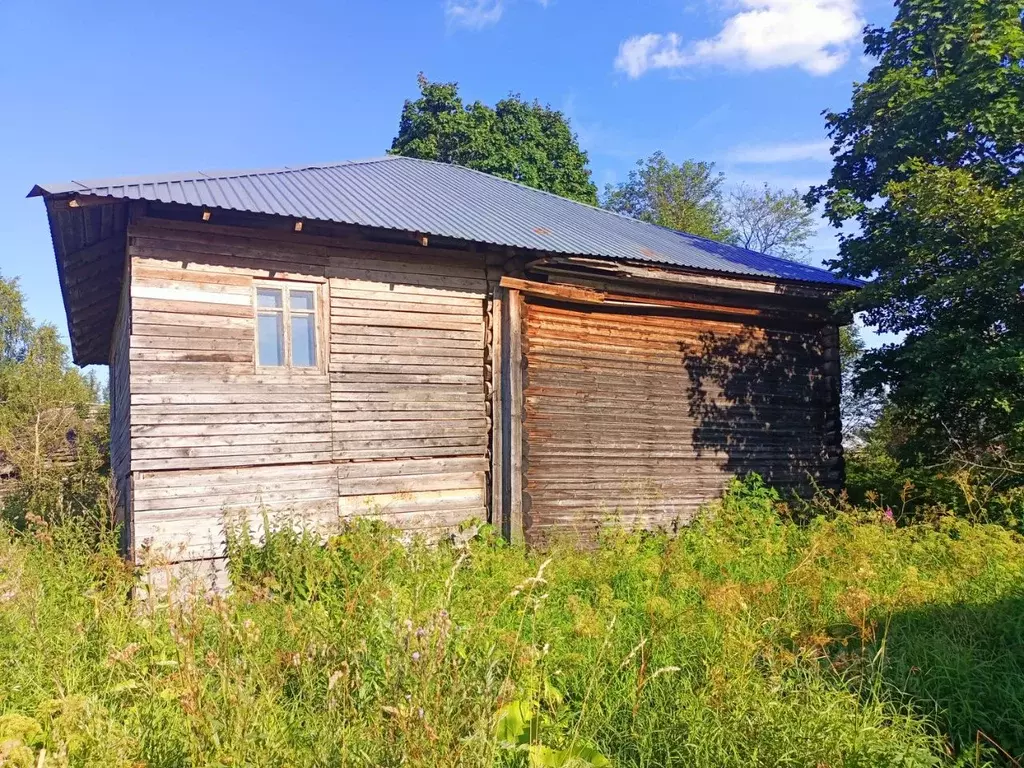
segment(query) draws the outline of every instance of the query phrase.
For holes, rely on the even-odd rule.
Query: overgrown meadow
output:
[[[129,601],[136,575],[107,540],[97,548],[82,529],[69,524],[0,536],[0,765],[205,766],[221,765],[600,766],[916,766],[1009,764],[1024,751],[1024,542],[1008,529],[951,518],[899,527],[879,513],[819,505],[801,510],[801,523],[757,479],[735,484],[723,502],[674,536],[610,535],[596,551],[578,552],[566,543],[538,553],[507,546],[485,529],[464,545],[404,543],[393,532],[365,523],[340,531],[324,545],[314,536],[282,531],[260,546],[237,530],[231,546],[232,591],[225,597]]]

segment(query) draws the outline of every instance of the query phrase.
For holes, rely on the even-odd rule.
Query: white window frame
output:
[[[252,298],[254,330],[253,343],[253,359],[256,370],[262,372],[286,372],[299,374],[322,373],[325,369],[325,345],[323,341],[323,308],[325,304],[323,297],[323,285],[319,283],[287,280],[255,280],[253,284]],[[282,318],[284,343],[283,355],[284,365],[261,365],[259,358],[259,315],[268,312],[278,312]],[[315,366],[295,366],[292,361],[292,326],[291,319],[293,314],[312,316],[314,325]],[[261,289],[281,291],[282,305],[280,309],[259,306],[259,293]],[[290,298],[292,292],[310,292],[313,297],[313,310],[292,310]]]

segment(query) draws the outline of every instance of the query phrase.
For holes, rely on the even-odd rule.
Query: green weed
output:
[[[950,518],[902,528],[873,513],[821,509],[794,522],[771,490],[752,480],[736,484],[722,503],[675,536],[609,534],[594,551],[580,552],[563,543],[538,553],[506,545],[486,526],[464,546],[402,542],[396,533],[365,521],[346,527],[328,540],[286,526],[258,545],[241,529],[231,538],[231,594],[139,603],[127,599],[137,577],[109,544],[97,547],[71,524],[0,536],[0,765],[44,765],[703,766],[920,766],[997,764],[1024,753],[1024,540],[1007,529]]]

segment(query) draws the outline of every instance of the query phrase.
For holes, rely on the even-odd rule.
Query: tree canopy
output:
[[[97,414],[98,386],[94,377],[85,376],[72,366],[67,349],[54,325],[34,323],[25,310],[24,299],[17,280],[0,277],[0,332],[4,344],[0,352],[0,455],[13,477],[14,489],[4,497],[4,517],[16,523],[24,522],[26,515],[52,518],[64,513],[76,514],[85,509],[96,510],[96,497],[105,494],[104,480],[98,470],[105,465],[106,426],[102,414]]]
[[[637,161],[637,169],[630,171],[627,182],[606,186],[602,202],[604,208],[651,223],[711,239],[726,241],[731,239],[723,197],[724,174],[714,171],[714,162],[687,160],[680,164],[673,163],[659,150],[646,159]]]
[[[751,250],[797,261],[804,260],[808,251],[808,242],[815,229],[812,209],[807,206],[799,192],[771,188],[767,183],[760,189],[742,184],[729,195],[728,208],[728,218],[732,239],[735,243]]]
[[[466,106],[458,94],[458,83],[437,83],[428,81],[421,72],[418,79],[420,98],[404,102],[398,132],[389,151],[393,154],[460,165],[521,183],[588,204],[597,204],[597,190],[591,179],[587,153],[580,148],[577,138],[563,114],[537,102],[526,102],[517,93],[497,102],[493,108],[478,101]]]
[[[830,180],[807,195],[809,204],[823,203],[833,225],[857,231],[842,238],[835,266],[841,274],[872,281],[849,301],[853,309],[863,311],[866,322],[885,332],[901,334],[903,341],[864,353],[860,365],[859,386],[887,392],[907,431],[904,449],[920,461],[939,461],[953,457],[1024,455],[1024,173],[1024,31],[1019,0],[900,0],[892,25],[865,30],[866,53],[878,60],[866,82],[856,85],[850,109],[825,115],[835,158]]]

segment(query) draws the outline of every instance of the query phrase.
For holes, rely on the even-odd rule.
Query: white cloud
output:
[[[502,19],[506,6],[511,0],[445,0],[444,8],[446,21],[450,27],[458,27],[473,30],[480,30],[498,23]],[[549,5],[551,0],[535,0],[545,10]]]
[[[649,69],[674,68],[685,66],[686,58],[681,49],[681,41],[676,33],[662,34],[651,33],[641,36],[629,38],[621,44],[615,63],[616,69],[626,72],[631,78],[637,78]]]
[[[860,15],[857,0],[738,0],[742,10],[728,18],[717,35],[685,44],[677,33],[658,34],[652,33],[627,39],[621,44],[615,63],[615,68],[636,79],[650,69],[677,69],[686,67],[719,65],[752,70],[797,66],[814,75],[827,75],[846,63],[852,45],[859,37],[865,22]]]
[[[727,159],[737,163],[759,164],[792,162],[805,160],[816,161],[831,161],[830,149],[833,144],[827,140],[816,141],[792,142],[758,145],[746,145],[733,148],[727,154]]]
[[[449,25],[478,30],[496,24],[502,17],[504,10],[504,0],[447,0],[445,7],[445,16]]]

